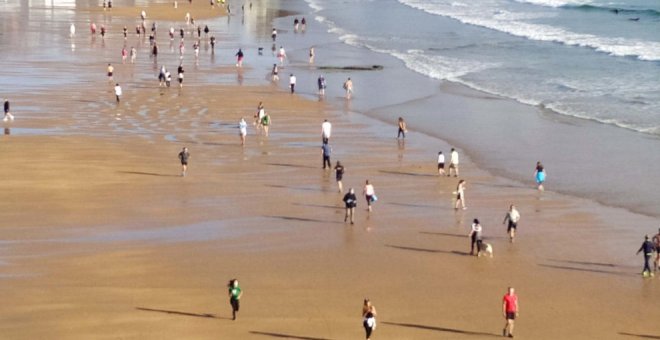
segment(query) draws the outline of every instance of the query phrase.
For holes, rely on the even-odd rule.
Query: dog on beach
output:
[[[493,257],[493,248],[491,244],[487,243],[482,243],[480,251],[480,253],[484,253],[491,258]]]

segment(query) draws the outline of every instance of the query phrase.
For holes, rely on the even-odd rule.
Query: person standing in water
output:
[[[243,57],[244,59],[244,54],[242,50],[242,49],[239,48],[239,49],[235,56],[237,57],[237,60],[236,67],[242,67]]]
[[[456,191],[456,200],[454,209],[457,210],[459,209],[459,205],[461,206],[463,210],[466,210],[467,208],[465,204],[465,189],[466,181],[464,180],[459,180]]]
[[[295,93],[295,88],[296,82],[297,80],[295,75],[291,74],[290,75],[290,79],[289,79],[291,95]]]
[[[344,166],[339,162],[341,161],[337,161],[336,165],[334,168],[336,175],[336,179],[338,187],[339,194],[343,193],[343,186],[342,181],[345,170]]]
[[[247,130],[247,124],[243,116],[239,122],[239,133],[241,141],[241,145],[243,146],[245,145]]]
[[[365,330],[367,340],[370,340],[372,332],[376,329],[376,319],[377,313],[375,308],[369,299],[365,298],[362,311],[363,322],[363,326]]]
[[[178,154],[178,156],[180,160],[182,168],[182,171],[181,176],[184,177],[186,176],[186,173],[190,156],[190,154],[187,148],[188,147],[183,147],[182,151]]]
[[[398,139],[402,136],[405,140],[405,134],[407,131],[407,127],[405,122],[403,118],[399,116],[398,121],[398,130],[397,139]]]
[[[482,232],[483,230],[480,224],[478,219],[474,219],[472,224],[470,234],[469,232],[468,236],[471,240],[471,246],[470,255],[474,255],[475,246],[477,251],[476,256],[479,257],[481,252],[482,244]]]
[[[14,116],[11,114],[10,109],[10,104],[9,100],[5,98],[4,103],[4,114],[3,121],[5,122],[14,120]]]
[[[540,191],[544,191],[544,187],[543,184],[546,178],[546,173],[543,166],[539,160],[536,165],[535,172],[535,180],[537,185],[537,189]]]
[[[243,293],[240,287],[237,279],[233,279],[229,281],[228,288],[228,295],[230,299],[230,305],[232,309],[232,320],[236,320],[236,314],[240,308],[240,300]]]
[[[346,93],[346,98],[350,100],[353,92],[353,83],[350,77],[344,82],[343,87]]]
[[[514,242],[515,233],[517,229],[517,224],[520,219],[520,215],[518,211],[514,205],[512,204],[509,209],[504,219],[503,224],[505,224],[508,220],[507,233],[508,233],[510,238],[510,242]]]
[[[507,336],[513,339],[514,323],[516,318],[519,314],[519,309],[518,298],[513,287],[509,287],[507,293],[503,296],[502,311],[503,315],[506,321],[505,326],[503,330],[503,336]]]
[[[344,195],[343,200],[345,204],[345,215],[344,222],[346,223],[349,219],[350,217],[350,224],[354,224],[354,218],[355,208],[357,205],[357,199],[353,188],[350,188],[348,192]]]
[[[130,59],[132,64],[135,63],[137,55],[137,51],[135,47],[131,47],[130,54]]]
[[[451,175],[453,169],[454,171],[454,177],[458,177],[459,175],[459,156],[457,151],[453,148],[452,147],[450,154],[450,160],[449,167],[447,175],[449,178]]]
[[[644,241],[639,249],[636,254],[643,252],[644,260],[644,265],[642,274],[644,278],[645,277],[654,276],[654,274],[651,270],[650,265],[650,261],[652,257],[655,247],[653,243],[649,239],[647,234]]]
[[[445,175],[445,169],[444,171],[445,165],[445,158],[444,154],[440,151],[438,154],[437,166],[438,170],[438,175],[443,176]]]
[[[363,189],[363,193],[365,196],[368,208],[367,209],[370,213],[372,210],[372,203],[376,201],[375,195],[375,191],[373,186],[369,181],[367,179],[365,185]]]
[[[309,52],[309,63],[312,64],[314,63],[314,59],[315,55],[314,47],[310,47]]]
[[[284,50],[283,46],[280,46],[277,56],[280,62],[280,65],[283,66],[284,64],[285,59],[287,58],[285,48]]]
[[[278,77],[279,70],[277,64],[273,64],[273,67],[271,73],[273,83],[279,80],[279,75]]]
[[[178,72],[178,77],[179,87],[182,88],[183,86],[184,74],[184,70],[182,65],[181,63],[178,67],[177,74]]]
[[[317,80],[318,89],[318,93],[320,97],[323,97],[325,95],[326,81],[323,75],[320,75]]]
[[[116,96],[116,101],[118,105],[120,102],[120,98],[122,94],[122,90],[119,84],[117,82],[114,88],[114,92]]]
[[[332,150],[332,148],[327,143],[323,143],[321,148],[322,154],[323,167],[324,171],[326,168],[326,164],[328,169],[332,169],[330,158]]]

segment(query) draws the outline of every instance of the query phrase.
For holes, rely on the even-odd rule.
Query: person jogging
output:
[[[504,225],[508,220],[507,233],[508,233],[510,238],[510,242],[514,242],[515,233],[517,229],[517,224],[520,219],[520,215],[518,211],[514,205],[512,204],[509,209],[509,210],[505,216],[503,223]]]
[[[230,299],[230,303],[232,310],[232,320],[236,320],[236,314],[240,308],[240,299],[243,293],[240,287],[237,279],[233,279],[229,281],[228,288],[228,294]]]

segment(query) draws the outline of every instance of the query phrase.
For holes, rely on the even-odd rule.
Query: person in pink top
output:
[[[507,294],[504,295],[503,299],[502,312],[505,317],[506,321],[505,326],[503,330],[503,336],[507,336],[513,339],[514,322],[516,318],[519,314],[519,309],[518,298],[513,287],[509,287]]]

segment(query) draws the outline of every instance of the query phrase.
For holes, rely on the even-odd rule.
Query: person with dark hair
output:
[[[459,180],[455,194],[456,194],[456,200],[454,208],[457,210],[459,209],[459,205],[461,206],[463,210],[466,210],[467,208],[465,204],[465,189],[466,181],[464,180]]]
[[[326,164],[328,169],[332,169],[330,158],[332,149],[327,143],[323,143],[321,148],[323,160],[323,167],[324,171],[326,168]]]
[[[506,320],[505,326],[503,330],[503,336],[507,336],[513,339],[514,322],[519,313],[519,308],[517,295],[515,295],[515,290],[513,287],[509,287],[506,295],[503,297],[502,312]]]
[[[543,166],[539,160],[536,165],[535,172],[535,178],[538,190],[540,191],[544,191],[544,187],[543,184],[546,178],[546,173]]]
[[[342,181],[345,170],[344,166],[342,165],[340,161],[337,161],[336,166],[334,167],[336,175],[336,179],[338,187],[339,194],[343,193],[343,186]]]
[[[365,185],[363,189],[363,193],[367,202],[368,210],[370,213],[372,210],[372,203],[376,201],[377,199],[375,193],[374,187],[373,186],[369,181],[367,179]]]
[[[3,121],[6,122],[10,120],[12,121],[14,120],[14,116],[11,114],[10,109],[10,103],[8,99],[5,99],[4,102],[4,114]]]
[[[183,147],[182,151],[178,154],[182,167],[182,172],[181,177],[185,177],[187,169],[188,163],[189,157],[190,159],[190,154],[187,148],[188,147]]]
[[[650,265],[650,261],[652,257],[655,247],[653,243],[649,239],[647,234],[644,241],[639,249],[636,254],[643,252],[644,260],[644,265],[642,274],[644,278],[645,277],[654,276],[654,274],[651,270]]]
[[[350,223],[354,225],[354,214],[355,208],[357,205],[357,198],[354,192],[354,188],[350,188],[348,192],[344,195],[343,200],[345,204],[345,217],[344,222],[347,222],[350,216]]]
[[[232,310],[232,320],[236,320],[236,314],[240,308],[240,299],[243,293],[240,287],[237,279],[233,279],[229,281],[228,288],[228,294],[230,299],[230,303]]]
[[[482,226],[480,225],[479,220],[475,218],[471,227],[471,230],[468,236],[471,240],[471,248],[470,255],[474,255],[475,245],[477,249],[476,256],[480,256],[482,245]]]
[[[444,171],[445,165],[445,157],[441,150],[438,154],[437,166],[438,170],[438,175],[443,176],[445,175],[445,169]]]
[[[656,253],[656,257],[654,261],[654,272],[657,271],[660,264],[660,229],[659,229],[657,234],[653,236],[652,241],[654,245]]]
[[[369,299],[364,298],[364,301],[362,313],[363,321],[363,326],[365,330],[366,334],[366,340],[370,340],[372,332],[376,329],[376,317],[377,313],[375,308]]]
[[[405,134],[407,131],[407,127],[405,122],[403,118],[399,116],[398,121],[398,128],[397,139],[398,139],[402,136],[405,140]]]

